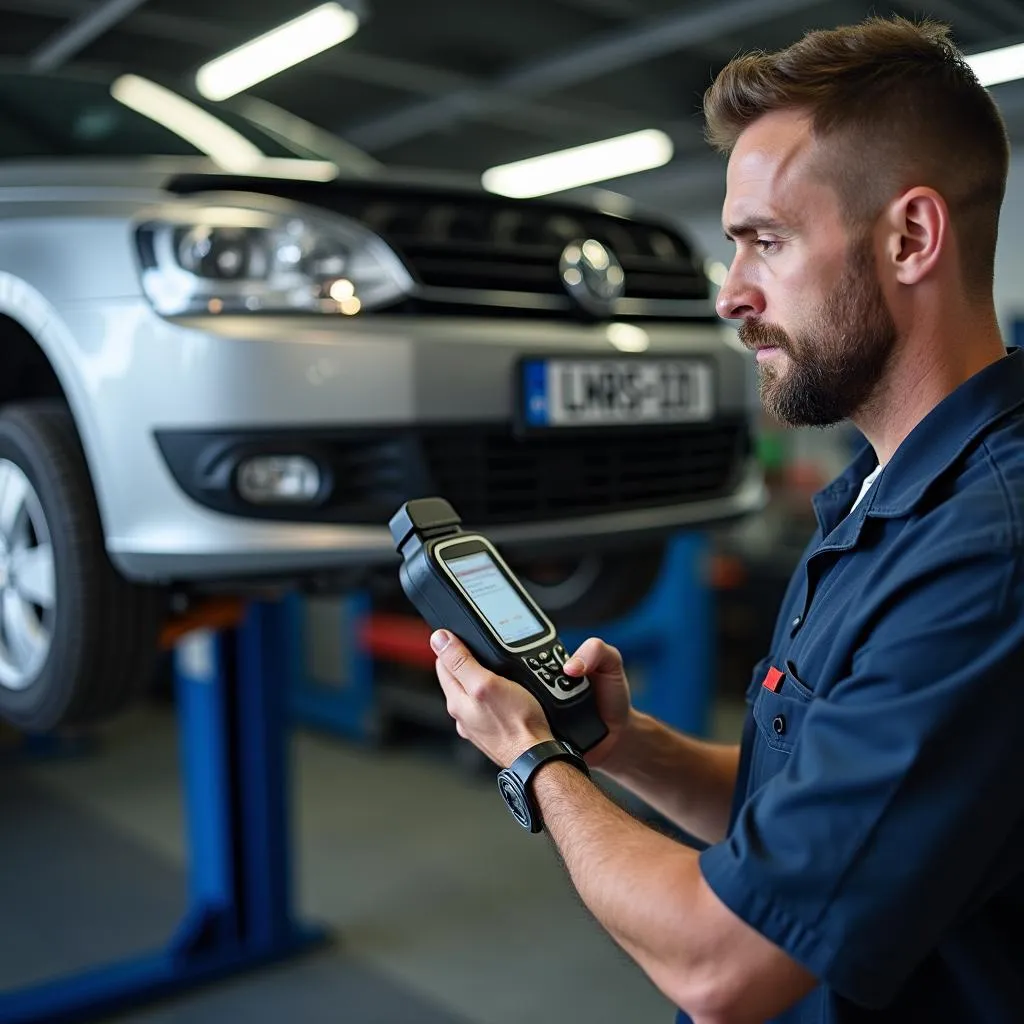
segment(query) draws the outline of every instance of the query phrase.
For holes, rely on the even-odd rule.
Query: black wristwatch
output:
[[[543,822],[537,803],[531,792],[529,783],[533,775],[540,766],[549,761],[562,760],[569,762],[589,778],[589,769],[581,755],[568,744],[555,740],[538,743],[524,752],[507,768],[500,771],[497,777],[499,791],[511,813],[520,824],[532,833],[539,833],[543,828]]]

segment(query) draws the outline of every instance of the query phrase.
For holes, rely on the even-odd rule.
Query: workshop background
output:
[[[359,622],[373,598],[362,593],[294,599],[281,621],[301,634],[300,665],[287,665],[288,684],[308,692],[312,676],[330,691],[335,711],[314,713],[298,698],[289,739],[291,864],[298,918],[327,927],[331,939],[283,961],[216,979],[202,988],[166,984],[162,1000],[124,1008],[121,1019],[139,1024],[205,1024],[220,1020],[512,1024],[533,1019],[603,1022],[669,1021],[671,1006],[589,918],[548,843],[519,829],[499,800],[492,774],[459,743],[424,682],[425,669],[375,661],[360,650]],[[659,166],[565,192],[625,210],[630,202],[672,220],[700,246],[709,278],[720,281],[732,254],[719,226],[725,166],[703,143],[699,99],[717,70],[738,51],[784,47],[808,29],[854,22],[870,14],[930,15],[952,24],[957,42],[969,55],[1024,42],[1024,5],[1016,0],[933,0],[880,4],[851,0],[359,0],[351,38],[249,87],[243,97],[269,101],[366,153],[365,161],[476,185],[489,168],[630,133],[657,129],[671,143]],[[103,726],[42,736],[0,731],[0,993],[0,1022],[72,1019],[96,984],[115,992],[132,970],[125,960],[168,945],[193,898],[186,865],[197,855],[185,827],[182,716],[169,655],[162,678],[140,705]],[[750,390],[759,459],[771,494],[764,511],[702,535],[695,578],[660,580],[660,614],[692,616],[701,633],[689,633],[700,648],[671,681],[650,677],[656,659],[638,655],[631,667],[643,692],[666,686],[698,689],[711,703],[708,732],[726,740],[738,737],[748,673],[764,652],[782,589],[812,526],[809,494],[843,467],[854,439],[851,430],[793,431],[763,417]],[[6,68],[136,74],[194,96],[200,66],[314,7],[295,0],[0,0],[0,51]],[[1019,335],[1024,308],[1024,161],[1014,155],[997,262],[997,305],[1008,343]],[[1024,135],[1024,80],[991,86],[1016,144]],[[77,972],[110,967],[83,985],[78,1003],[46,1003]],[[396,714],[368,725],[365,712],[390,686]],[[411,691],[430,707],[414,714]]]

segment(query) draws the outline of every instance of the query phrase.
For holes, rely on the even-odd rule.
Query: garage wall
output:
[[[1004,337],[1008,343],[1013,340],[1012,324],[1014,319],[1024,319],[1024,154],[1018,154],[1011,162],[1010,176],[1000,224],[1000,239],[997,251],[995,295],[997,312],[1004,330]]]
[[[999,247],[997,253],[995,292],[997,310],[1008,344],[1013,338],[1012,324],[1014,319],[1024,319],[1024,154],[1018,154],[1012,159],[1006,198],[1001,219]],[[723,238],[719,210],[715,210],[712,214],[684,218],[685,225],[710,257],[728,264],[732,256],[732,245]]]

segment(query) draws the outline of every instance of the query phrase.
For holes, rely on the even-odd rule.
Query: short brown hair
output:
[[[937,189],[949,205],[963,269],[965,289],[975,297],[991,291],[999,217],[1008,175],[1009,144],[1003,120],[995,104],[951,40],[949,27],[936,22],[872,17],[856,25],[810,32],[792,46],[772,54],[759,51],[737,57],[719,74],[704,96],[706,138],[719,152],[730,153],[744,130],[766,113],[787,109],[807,111],[814,136],[829,141],[824,169],[836,187],[847,221],[856,226],[875,220],[888,201],[909,187],[924,185]]]

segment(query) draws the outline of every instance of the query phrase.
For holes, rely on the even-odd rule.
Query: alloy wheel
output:
[[[30,686],[45,663],[52,643],[57,606],[54,556],[50,533],[38,495],[24,472],[11,461],[0,459],[0,687],[20,691]]]

